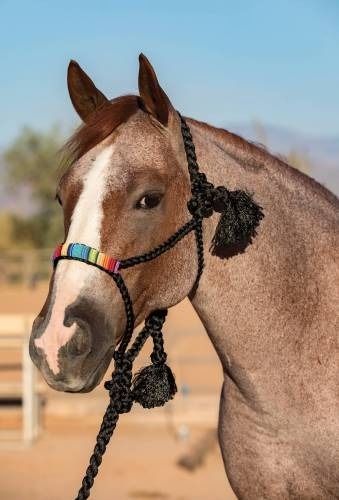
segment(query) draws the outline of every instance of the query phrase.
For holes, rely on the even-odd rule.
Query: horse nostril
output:
[[[83,325],[81,321],[81,325],[80,327],[78,320],[74,320],[78,326],[74,334],[65,346],[67,354],[73,357],[83,355],[91,351],[91,346],[90,335],[88,327]]]

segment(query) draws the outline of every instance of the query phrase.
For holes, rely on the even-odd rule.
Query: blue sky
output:
[[[16,136],[23,125],[27,124],[42,130],[56,122],[68,130],[79,122],[69,101],[66,85],[66,70],[69,59],[76,59],[94,80],[98,87],[109,97],[137,91],[138,52],[143,52],[149,57],[157,72],[160,82],[174,104],[182,113],[218,125],[256,120],[319,135],[339,135],[339,2],[335,0],[298,0],[178,1],[164,2],[156,1],[60,0],[53,2],[38,0],[0,0],[0,107],[1,111],[0,146],[5,146]]]

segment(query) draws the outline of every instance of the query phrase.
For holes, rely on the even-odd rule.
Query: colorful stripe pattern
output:
[[[66,258],[72,259],[79,260],[83,262],[88,263],[105,270],[113,273],[117,273],[119,269],[120,262],[117,260],[95,249],[84,244],[76,243],[72,243],[68,244],[64,244],[58,245],[54,251],[52,259],[55,266],[59,259]]]

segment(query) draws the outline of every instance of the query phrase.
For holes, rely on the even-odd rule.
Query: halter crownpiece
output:
[[[186,205],[192,218],[163,243],[147,253],[119,261],[93,248],[81,243],[74,243],[58,245],[53,254],[54,268],[61,259],[77,260],[96,267],[110,275],[120,291],[124,304],[126,316],[126,328],[121,342],[113,357],[115,366],[111,379],[103,384],[109,392],[110,401],[103,418],[92,456],[76,500],[82,500],[88,498],[108,443],[114,431],[120,414],[129,412],[135,400],[145,408],[161,406],[171,399],[177,391],[174,377],[166,362],[167,356],[164,350],[162,327],[166,319],[167,309],[153,311],[145,321],[145,325],[128,350],[128,346],[132,338],[135,322],[132,302],[121,273],[123,269],[153,260],[173,247],[190,232],[194,230],[197,249],[198,263],[197,275],[192,291],[197,288],[204,266],[204,259],[202,221],[218,211],[221,215],[212,242],[213,255],[218,249],[241,243],[250,243],[256,234],[256,229],[264,215],[260,206],[256,204],[248,193],[239,190],[230,191],[224,186],[214,187],[199,170],[193,140],[188,125],[182,116],[178,113],[181,123],[181,129],[191,183],[191,198]],[[152,364],[144,368],[133,378],[132,371],[133,362],[150,335],[154,345],[151,357]]]

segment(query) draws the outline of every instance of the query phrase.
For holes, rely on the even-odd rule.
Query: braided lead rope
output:
[[[194,296],[199,284],[203,271],[205,265],[204,260],[203,234],[202,224],[202,220],[198,220],[194,233],[195,235],[198,263],[198,267],[195,282],[189,294],[189,298],[190,297]]]
[[[132,380],[132,364],[138,354],[149,336],[150,335],[156,338],[161,337],[161,330],[167,314],[167,310],[160,310],[152,313],[145,321],[145,326],[138,335],[131,347],[128,351],[124,353],[117,351],[114,354],[115,367],[110,381],[105,382],[105,388],[109,391],[110,401],[106,409],[99,432],[96,439],[96,443],[83,479],[81,487],[75,500],[84,500],[88,498],[100,465],[108,444],[117,424],[120,414],[129,412],[133,404],[133,394],[130,388]]]

